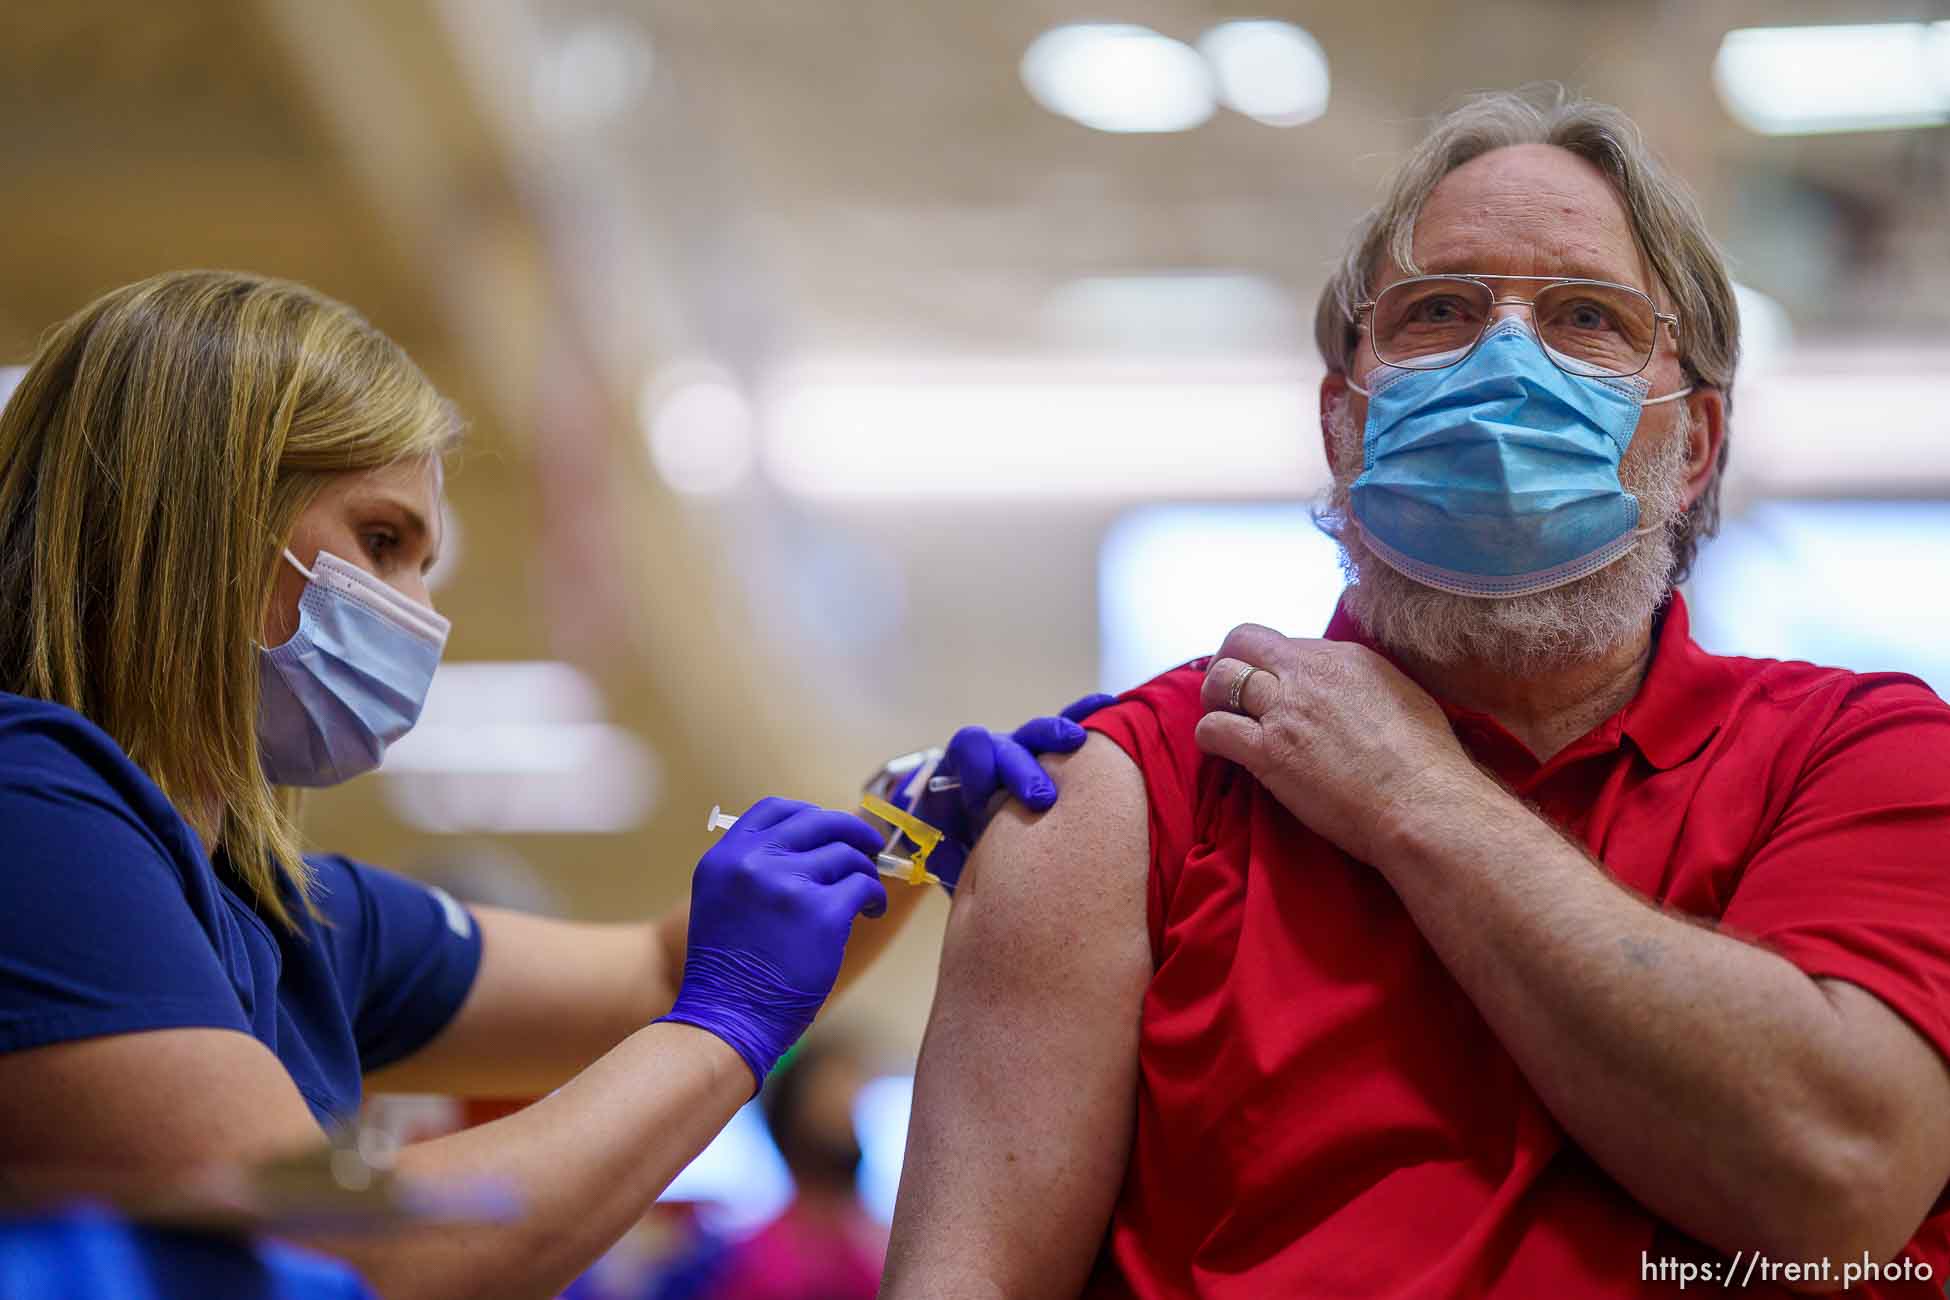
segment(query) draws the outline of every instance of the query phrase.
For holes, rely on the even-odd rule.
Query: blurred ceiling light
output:
[[[1191,129],[1206,121],[1216,109],[1211,74],[1197,52],[1183,43],[1139,25],[1087,23],[1055,27],[1032,42],[1021,60],[1020,75],[1029,92],[1045,109],[1098,130],[1118,133],[1173,132]]]
[[[1724,36],[1714,64],[1714,80],[1723,104],[1742,125],[1762,134],[1797,134],[1923,127],[1950,123],[1950,22],[1898,23],[1736,29]]]
[[[0,366],[0,408],[4,408],[6,401],[25,375],[26,366]]]
[[[1740,346],[1741,377],[1748,379],[1765,373],[1777,363],[1792,344],[1793,334],[1791,321],[1785,308],[1774,298],[1750,286],[1735,282],[1733,286],[1740,326]]]
[[[764,401],[762,456],[768,473],[783,489],[803,496],[839,498],[919,498],[1126,497],[1312,493],[1326,480],[1313,392],[1320,372],[1284,362],[1076,367],[1045,364],[803,365],[783,375]]]
[[[1325,113],[1329,101],[1330,81],[1327,57],[1317,40],[1306,30],[1284,21],[1258,19],[1226,22],[1212,28],[1199,39],[1198,46],[1217,78],[1219,98],[1235,111],[1269,126],[1292,127],[1316,120]]]
[[[652,460],[662,478],[673,490],[689,495],[716,495],[732,490],[745,480],[755,460],[752,407],[743,393],[729,377],[709,368],[686,366],[666,373],[647,384],[639,404],[639,419],[648,440]]]
[[[583,673],[561,662],[461,662],[446,665],[437,672],[419,723],[388,751],[382,770],[387,800],[404,819],[419,828],[442,833],[481,832],[587,833],[623,831],[641,822],[655,802],[662,779],[654,756],[636,736],[607,722],[600,692]]]
[[[652,62],[650,45],[644,32],[634,24],[613,20],[591,20],[572,27],[540,57],[534,72],[533,93],[536,109],[547,121],[565,128],[587,128],[603,124],[630,106],[649,84]]]
[[[1041,302],[1038,331],[1052,344],[1123,351],[1162,351],[1179,355],[1221,353],[1275,353],[1300,346],[1305,340],[1301,317],[1293,298],[1282,286],[1251,272],[1187,272],[1079,277],[1057,287]]]
[[[1941,396],[1950,386],[1950,348],[1876,344],[1842,347],[1799,344],[1793,351],[1792,364],[1779,366],[1740,393],[1740,428],[1762,431],[1765,441],[1745,452],[1735,451],[1730,467],[1755,495],[1911,495],[1930,492],[1950,480],[1950,413]]]

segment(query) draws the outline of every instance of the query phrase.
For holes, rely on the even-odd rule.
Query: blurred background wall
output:
[[[227,265],[293,277],[356,305],[408,348],[470,415],[473,435],[449,480],[457,541],[437,595],[456,628],[426,724],[377,775],[312,800],[308,827],[319,844],[413,872],[473,851],[528,862],[563,911],[586,918],[640,917],[682,895],[712,803],[737,810],[766,792],[844,804],[877,761],[976,721],[1002,726],[1210,650],[1226,626],[1250,618],[1309,634],[1326,618],[1339,575],[1303,509],[1322,483],[1310,329],[1313,300],[1348,228],[1430,116],[1468,91],[1549,79],[1623,106],[1698,192],[1741,282],[1749,350],[1736,406],[1728,536],[1708,547],[1695,585],[1701,635],[1712,647],[1913,670],[1950,689],[1950,224],[1950,6],[1861,0],[1329,4],[1034,0],[713,0],[15,0],[0,23],[0,361],[24,361],[47,326],[109,288],[166,268]],[[919,1044],[946,906],[940,899],[836,1014],[898,1058]],[[1877,24],[1780,38],[1735,29]]]

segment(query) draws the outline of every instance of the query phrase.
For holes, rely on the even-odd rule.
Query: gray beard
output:
[[[1335,472],[1326,505],[1317,514],[1319,525],[1339,542],[1348,585],[1343,598],[1346,608],[1381,645],[1407,658],[1437,665],[1471,663],[1514,675],[1597,661],[1638,632],[1667,596],[1679,525],[1683,523],[1688,451],[1686,411],[1658,448],[1645,453],[1646,442],[1633,441],[1620,467],[1620,482],[1641,502],[1640,526],[1661,525],[1609,566],[1558,588],[1516,597],[1492,598],[1463,596],[1424,585],[1392,568],[1368,547],[1359,528],[1350,524],[1350,488],[1362,465],[1362,431],[1353,425],[1349,404],[1342,399],[1329,412],[1329,430],[1339,464],[1352,467],[1349,473]]]

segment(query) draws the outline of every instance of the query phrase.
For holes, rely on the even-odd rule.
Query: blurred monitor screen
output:
[[[1950,514],[1950,502],[1781,500],[1758,504],[1724,525],[1720,536],[1703,544],[1688,594],[1695,638],[1707,649],[1723,654],[1798,659],[1861,671],[1898,671],[1916,675],[1940,693],[1950,689]]]
[[[1327,627],[1343,584],[1337,543],[1319,531],[1307,506],[1214,504],[1144,507],[1123,515],[1110,528],[1099,552],[1100,686],[1107,691],[1123,691],[1184,662],[1216,652],[1227,632],[1241,622],[1257,622],[1295,636],[1317,636]]]

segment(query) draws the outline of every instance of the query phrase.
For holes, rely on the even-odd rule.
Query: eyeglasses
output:
[[[1528,305],[1537,335],[1551,361],[1567,373],[1592,377],[1628,377],[1641,373],[1654,356],[1661,322],[1678,342],[1678,315],[1658,312],[1648,294],[1628,286],[1590,279],[1488,275],[1424,275],[1397,281],[1354,309],[1357,323],[1365,323],[1377,358],[1391,366],[1428,371],[1458,364],[1472,353],[1490,324],[1493,307],[1508,304]],[[1489,281],[1549,282],[1532,297],[1497,296]]]

